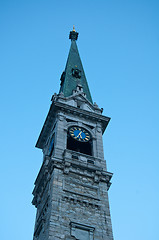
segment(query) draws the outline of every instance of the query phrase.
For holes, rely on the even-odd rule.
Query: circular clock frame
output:
[[[83,128],[81,127],[75,126],[71,126],[73,127],[70,127],[68,131],[69,131],[70,136],[74,139],[80,142],[89,142],[89,141],[91,138],[91,136],[89,132]]]

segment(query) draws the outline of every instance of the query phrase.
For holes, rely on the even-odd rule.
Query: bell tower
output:
[[[52,102],[47,116],[35,147],[42,149],[43,153],[43,162],[35,182],[35,186],[33,192],[33,204],[37,209],[33,240],[113,240],[113,236],[109,206],[108,191],[111,184],[110,181],[113,173],[108,172],[106,166],[106,162],[104,158],[102,136],[111,118],[102,115],[102,111],[95,102],[93,103],[76,43],[79,34],[74,29],[70,33],[69,37],[71,41],[71,45],[65,69],[61,76],[61,84],[59,93],[52,96]]]

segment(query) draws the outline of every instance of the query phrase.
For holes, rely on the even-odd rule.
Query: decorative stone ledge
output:
[[[62,200],[68,202],[70,204],[81,205],[79,206],[88,207],[93,209],[100,210],[101,208],[101,206],[97,203],[92,202],[84,199],[78,198],[76,198],[72,196],[62,196]]]

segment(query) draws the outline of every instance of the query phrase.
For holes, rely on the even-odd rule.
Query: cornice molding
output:
[[[44,124],[37,142],[36,145],[37,148],[39,148],[43,149],[49,133],[55,118],[55,117],[59,110],[60,111],[70,114],[72,114],[81,118],[84,118],[96,122],[100,122],[102,126],[102,132],[103,134],[110,120],[110,118],[94,112],[92,112],[75,107],[61,102],[55,101],[53,101],[50,107],[50,109]]]

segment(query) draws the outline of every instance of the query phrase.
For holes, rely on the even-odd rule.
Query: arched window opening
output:
[[[67,135],[67,149],[82,153],[92,156],[92,140],[90,140],[87,142],[81,142],[76,140],[69,135],[69,132]]]
[[[51,156],[54,150],[54,136],[55,138],[54,134],[51,139],[48,151],[48,155]]]

